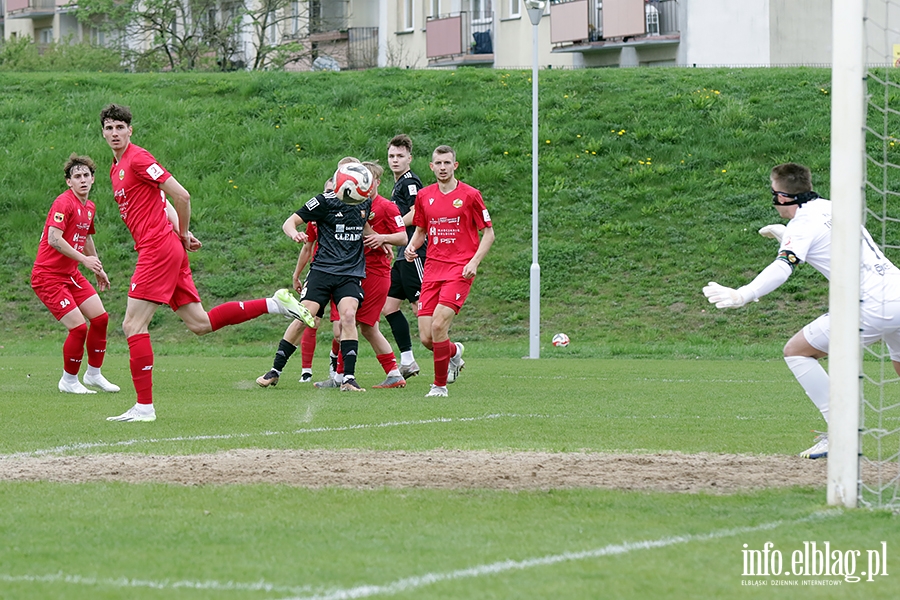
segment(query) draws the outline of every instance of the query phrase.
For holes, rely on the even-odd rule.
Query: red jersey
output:
[[[115,200],[119,207],[120,214],[133,237],[136,250],[155,245],[174,229],[168,218],[165,209],[165,195],[158,186],[170,178],[171,174],[158,164],[153,156],[145,150],[133,144],[129,144],[120,160],[111,166],[110,174]]]
[[[95,232],[94,226],[95,204],[88,199],[84,205],[70,188],[55,199],[50,209],[43,229],[33,270],[64,275],[70,275],[77,270],[78,262],[64,255],[49,245],[48,240],[48,228],[53,227],[63,231],[62,238],[79,252],[83,253],[88,234],[92,236]]]
[[[369,224],[376,233],[387,235],[405,231],[405,226],[397,205],[377,194],[372,203],[371,211],[368,218]],[[386,252],[384,247],[376,249],[365,247],[365,256],[366,275],[390,277],[391,266],[393,259],[393,253]]]
[[[438,270],[445,273],[456,267],[463,268],[476,253],[480,242],[479,231],[492,226],[490,217],[479,191],[465,183],[459,181],[457,187],[447,194],[441,192],[437,183],[425,187],[419,191],[415,203],[415,212],[413,224],[424,229],[427,237],[428,247],[428,257],[425,263],[426,275],[429,271]]]

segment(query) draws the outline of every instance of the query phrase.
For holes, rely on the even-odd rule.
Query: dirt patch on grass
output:
[[[630,454],[446,451],[411,452],[397,451],[259,450],[245,449],[209,454],[174,456],[131,454],[101,454],[82,456],[0,458],[0,481],[49,481],[75,483],[109,481],[136,483],[158,482],[185,485],[217,485],[263,483],[316,488],[330,486],[367,489],[387,487],[391,488],[490,489],[515,490],[581,488],[727,493],[759,488],[826,485],[826,461],[787,456],[763,456],[720,454]]]

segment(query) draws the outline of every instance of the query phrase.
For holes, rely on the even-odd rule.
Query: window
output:
[[[402,0],[401,15],[401,31],[410,31],[414,29],[414,13],[413,9],[414,5],[414,0]]]
[[[472,22],[487,21],[492,19],[492,11],[491,0],[469,0],[469,8],[471,15]]]
[[[508,4],[508,17],[520,17],[521,13],[520,0],[507,0]]]
[[[433,18],[438,18],[441,13],[441,0],[430,0],[430,16]]]
[[[38,35],[38,42],[41,44],[48,44],[53,43],[53,28],[51,27],[49,28],[40,29],[37,31]]]
[[[295,1],[291,2],[291,12],[290,31],[291,35],[296,37],[299,33],[300,27],[300,5],[299,1]]]

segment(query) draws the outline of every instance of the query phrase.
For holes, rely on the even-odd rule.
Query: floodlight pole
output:
[[[545,6],[545,1],[526,0],[525,5],[533,26],[532,96],[532,262],[530,270],[530,315],[529,338],[529,359],[536,359],[540,358],[540,267],[538,261],[538,107],[538,65],[539,25]]]

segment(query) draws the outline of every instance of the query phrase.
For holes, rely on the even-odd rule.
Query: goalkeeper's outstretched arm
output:
[[[781,259],[776,259],[759,274],[752,282],[738,289],[727,288],[715,282],[710,282],[702,290],[710,303],[715,304],[717,308],[738,308],[758,299],[776,289],[786,281],[792,272],[791,266]]]

